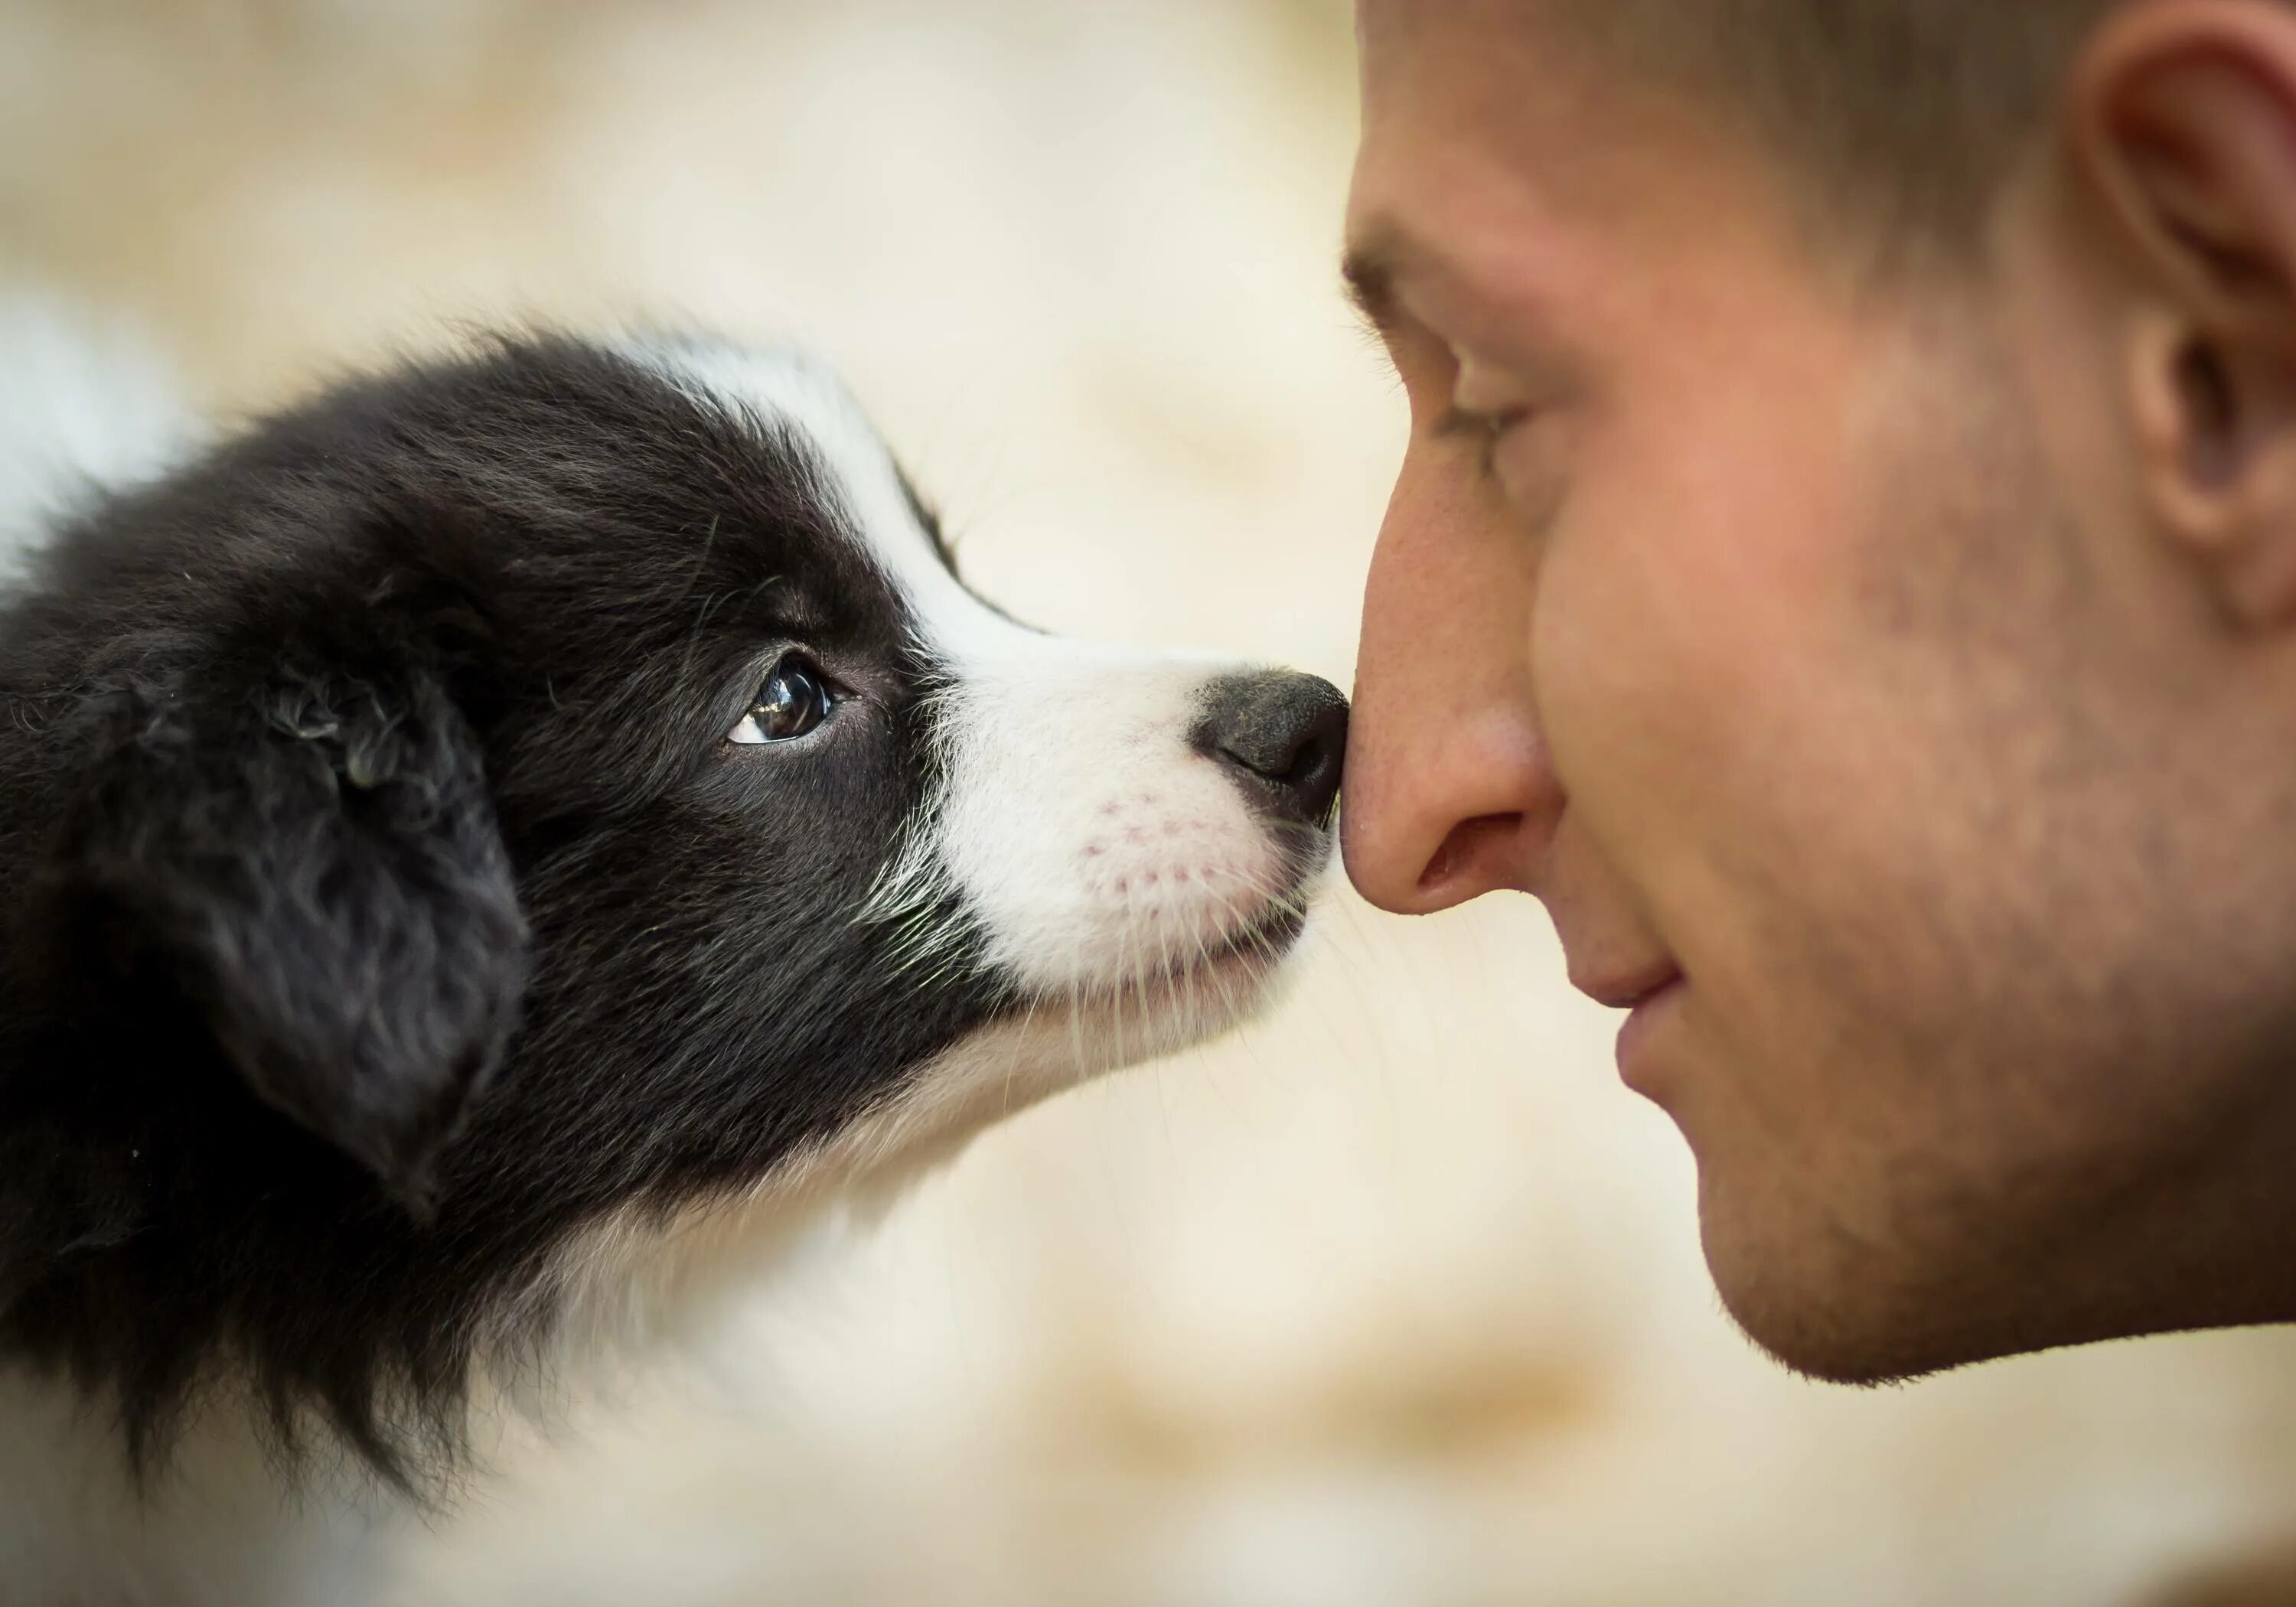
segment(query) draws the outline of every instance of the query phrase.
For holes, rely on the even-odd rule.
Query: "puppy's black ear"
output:
[[[438,1156],[494,1070],[516,1024],[529,964],[529,939],[473,736],[435,676],[394,668],[378,675],[313,676],[276,672],[235,698],[195,676],[132,699],[78,828],[75,859],[113,934],[144,975],[155,959],[202,1010],[224,1053],[258,1097],[365,1164],[412,1210],[428,1210]]]

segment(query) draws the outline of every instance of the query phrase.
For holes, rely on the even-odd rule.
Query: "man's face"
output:
[[[2243,851],[2292,827],[2218,760],[2259,736],[2225,701],[2190,593],[2133,534],[2114,480],[2121,453],[2082,343],[2020,291],[2015,255],[1997,276],[1880,288],[1825,248],[1767,162],[1711,116],[1622,82],[1504,4],[1364,0],[1365,129],[1349,224],[1356,275],[1408,391],[1413,430],[1369,583],[1343,830],[1351,873],[1376,902],[1422,912],[1505,887],[1537,894],[1557,922],[1578,986],[1636,1013],[1620,1043],[1625,1078],[1677,1120],[1698,1159],[1707,1256],[1732,1312],[1785,1361],[1830,1377],[1875,1379],[2144,1324],[2124,1268],[2173,1231],[2156,1204],[2189,1164],[2248,1130],[2284,1036],[2289,917],[2253,893]]]

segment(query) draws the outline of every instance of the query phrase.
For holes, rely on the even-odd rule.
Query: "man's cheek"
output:
[[[1735,761],[1751,704],[1730,690],[1744,678],[1739,620],[1702,606],[1694,595],[1698,579],[1673,558],[1654,526],[1665,510],[1607,509],[1589,499],[1556,528],[1548,542],[1531,624],[1532,682],[1556,768],[1572,804],[1606,848],[1648,879],[1680,874],[1679,857],[1708,829],[1715,802],[1709,791],[1718,769]]]

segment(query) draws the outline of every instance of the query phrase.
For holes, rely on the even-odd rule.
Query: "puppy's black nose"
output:
[[[1349,715],[1346,698],[1331,684],[1312,675],[1267,670],[1223,677],[1205,687],[1206,717],[1194,734],[1197,750],[1226,765],[1251,799],[1279,820],[1313,825],[1328,824],[1339,792]]]

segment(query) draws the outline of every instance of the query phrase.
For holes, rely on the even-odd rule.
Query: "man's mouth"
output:
[[[1677,1007],[1685,996],[1685,978],[1676,970],[1664,980],[1627,997],[1620,1006],[1631,1012],[1619,1036],[1616,1052],[1619,1072],[1628,1087],[1655,1100],[1661,1098],[1664,1054],[1655,1045],[1666,1037],[1679,1013]]]
[[[1633,972],[1624,972],[1573,982],[1580,991],[1608,1008],[1633,1011],[1655,999],[1684,980],[1679,968],[1669,961]]]

